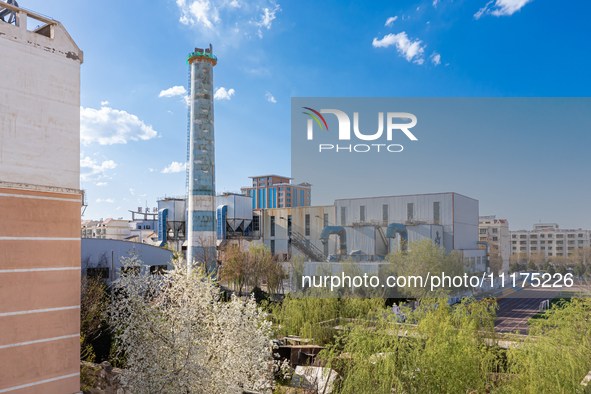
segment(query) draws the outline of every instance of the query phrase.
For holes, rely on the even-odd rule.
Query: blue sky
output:
[[[219,91],[215,102],[217,191],[234,191],[249,183],[248,176],[269,173],[290,174],[290,97],[327,96],[392,97],[588,96],[590,89],[591,28],[586,17],[591,11],[591,3],[550,0],[457,0],[346,2],[209,0],[117,1],[88,2],[24,0],[19,5],[60,20],[85,54],[81,72],[81,186],[87,191],[89,205],[84,218],[130,217],[127,210],[143,206],[155,207],[156,197],[185,194],[185,173],[181,171],[186,157],[187,109],[179,87],[187,87],[186,55],[195,47],[205,47],[211,42],[219,61],[214,70],[214,85]],[[580,165],[589,167],[585,145],[575,143],[565,151],[554,152],[558,163],[573,163],[572,157],[580,157]],[[512,228],[530,227],[533,221],[555,218],[536,211],[509,219]],[[563,185],[577,185],[577,192],[589,194],[589,186],[582,173],[565,171]],[[507,212],[507,202],[481,204],[482,214]],[[563,227],[588,227],[589,212],[583,218],[558,220]],[[534,145],[512,160],[527,162],[540,159]],[[464,188],[466,180],[453,181],[449,191]],[[487,143],[485,137],[472,139],[471,144]]]

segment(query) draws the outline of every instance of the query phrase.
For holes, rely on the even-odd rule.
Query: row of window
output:
[[[546,241],[544,240],[540,240],[539,243],[543,245],[544,244],[551,244],[554,242],[551,240]],[[539,241],[535,240],[530,240],[530,245],[537,245]],[[569,245],[574,245],[576,241],[572,240],[570,240],[566,242]],[[564,244],[564,240],[558,240],[557,239],[556,244]],[[526,245],[528,241],[519,241],[520,246],[521,245]],[[578,240],[578,245],[583,245],[585,241],[581,240]],[[512,241],[512,244],[516,244],[518,242],[516,241]]]
[[[579,233],[577,234],[567,234],[567,238],[576,238],[575,235],[579,238],[584,238],[584,234],[583,233]],[[539,234],[539,238],[552,238],[554,234]],[[529,237],[531,239],[536,239],[538,238],[538,234],[530,234]],[[521,239],[526,239],[528,235],[526,234],[520,234],[519,237]],[[558,238],[564,238],[564,234],[555,234],[557,239]],[[512,238],[515,239],[517,238],[517,234],[512,234]]]
[[[305,214],[305,218],[304,233],[305,236],[310,236],[311,229],[310,214]],[[275,227],[276,223],[275,216],[270,216],[270,236],[273,237],[275,236]],[[292,226],[292,216],[288,214],[288,236],[291,236]],[[323,227],[328,226],[328,213],[323,213]],[[258,221],[257,224],[258,227]]]
[[[436,222],[440,221],[440,202],[433,202],[433,220]],[[414,203],[407,203],[407,221],[412,221],[414,218]],[[389,221],[389,204],[382,204],[382,221],[387,222]],[[359,222],[366,222],[366,206],[362,204],[359,208]],[[341,221],[341,225],[346,225],[346,207],[341,207],[341,213],[340,211]]]
[[[86,269],[86,274],[88,278],[110,279],[110,268],[106,267],[91,267]],[[153,265],[149,267],[150,271],[150,274],[155,275],[164,274],[167,270],[167,265]],[[121,267],[121,273],[127,275],[139,275],[141,271],[141,267],[137,266],[138,267]]]

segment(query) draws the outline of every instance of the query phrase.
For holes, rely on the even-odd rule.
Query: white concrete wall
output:
[[[0,181],[79,189],[80,103],[80,65],[82,61],[82,53],[60,23],[54,24],[54,39],[26,30],[26,23],[21,23],[20,27],[0,22]]]

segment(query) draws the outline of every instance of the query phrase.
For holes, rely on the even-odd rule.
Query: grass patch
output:
[[[549,309],[555,308],[555,305],[559,305],[565,303],[570,303],[572,298],[575,298],[579,292],[571,291],[562,291],[562,294],[557,296],[550,301],[549,305]],[[543,312],[538,312],[528,320],[528,324],[531,324],[532,320],[545,318],[545,311]]]

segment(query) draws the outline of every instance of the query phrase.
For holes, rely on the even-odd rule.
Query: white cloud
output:
[[[100,145],[125,144],[130,140],[136,141],[141,140],[148,140],[157,137],[158,133],[151,126],[146,124],[136,116],[126,112],[104,107],[99,110],[81,107],[80,110],[80,126],[81,140],[82,144],[87,145],[97,141]]]
[[[260,18],[260,21],[254,23],[259,27],[258,31],[258,35],[261,40],[263,36],[262,32],[262,28],[266,28],[268,31],[271,27],[271,24],[274,19],[276,19],[276,12],[280,10],[279,5],[274,4],[276,5],[272,11],[269,7],[263,8],[263,13]]]
[[[134,195],[134,190],[135,189],[131,188],[129,190],[132,195]]]
[[[221,87],[216,90],[214,95],[214,99],[219,100],[230,100],[232,95],[236,94],[234,89],[225,90],[227,89],[225,87]]]
[[[188,92],[187,91],[184,86],[175,86],[168,89],[160,91],[159,97],[170,97],[184,95]]]
[[[433,4],[432,2],[433,7],[437,7],[437,5],[440,0],[433,0]]]
[[[201,34],[202,38],[216,38],[236,46],[242,38],[250,39],[252,34],[256,33],[262,39],[263,31],[271,29],[272,23],[277,17],[277,13],[281,10],[279,5],[273,0],[253,0],[248,2],[237,0],[175,0],[180,12],[180,23],[199,29]]]
[[[441,64],[441,55],[435,52],[434,51],[430,57],[432,63],[436,66],[440,64]]]
[[[106,160],[99,164],[95,160],[90,157],[80,158],[80,180],[83,181],[97,180],[106,177],[107,170],[111,170],[116,168],[117,164],[112,160]],[[98,184],[97,184],[99,186],[103,186]]]
[[[527,4],[534,0],[491,0],[475,14],[473,18],[478,19],[485,14],[490,14],[497,17],[502,16],[509,16],[517,12]]]
[[[119,206],[115,209],[118,210],[122,209],[121,208],[121,206]]]
[[[95,186],[107,186],[107,182],[99,182],[95,184],[97,185]]]
[[[144,197],[148,194],[143,194],[139,196]]]
[[[95,202],[99,203],[103,202],[110,203],[114,203],[114,200],[110,198],[106,199],[97,198]]]
[[[407,61],[419,64],[423,64],[424,60],[423,56],[426,45],[421,45],[422,41],[417,39],[413,41],[410,40],[405,32],[402,32],[397,34],[391,34],[385,35],[382,39],[374,38],[372,45],[377,48],[380,47],[386,48],[392,45],[395,45],[399,54],[404,57]]]
[[[161,173],[176,173],[181,172],[186,170],[186,163],[178,162],[172,162],[171,164],[161,171]]]
[[[276,99],[274,97],[271,93],[267,91],[265,96],[267,101],[271,102],[272,103],[277,103]]]
[[[109,104],[109,102],[107,101],[101,101],[101,106],[105,106]]]
[[[389,17],[386,22],[385,25],[386,26],[392,26],[395,20],[396,21],[398,18],[398,16],[393,16],[395,17]]]
[[[149,172],[154,172],[155,170],[156,169],[150,168],[149,167]]]

